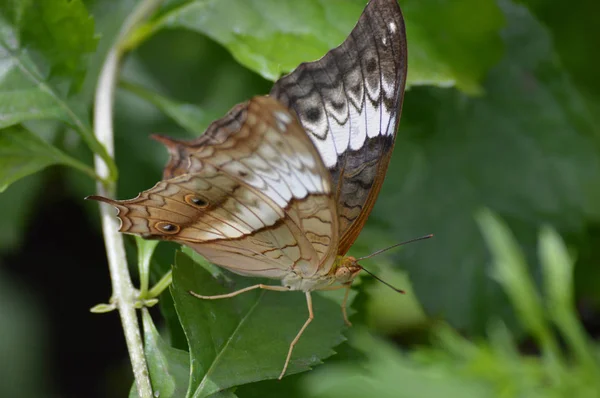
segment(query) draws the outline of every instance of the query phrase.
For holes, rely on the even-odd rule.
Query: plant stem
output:
[[[81,172],[95,180],[99,180],[104,182],[108,182],[108,180],[100,178],[96,173],[95,170],[86,164],[78,160],[67,155],[63,155],[62,160],[63,164],[72,167],[77,170]]]
[[[118,232],[119,226],[117,220],[114,216],[114,210],[106,204],[100,204],[102,226],[113,292],[113,298],[118,308],[131,362],[138,394],[142,398],[149,398],[153,397],[136,311],[134,305],[137,298],[137,293],[133,286],[128,268],[122,235]],[[118,65],[123,54],[122,44],[135,27],[152,13],[156,7],[160,4],[161,0],[145,0],[140,2],[126,20],[117,39],[111,48],[103,65],[96,89],[94,108],[94,133],[99,142],[105,147],[110,157],[114,157],[113,121],[113,108],[115,87],[118,76]],[[101,178],[110,181],[105,183],[97,182],[97,194],[111,198],[115,196],[116,185],[114,179],[110,180],[109,168],[102,158],[96,154],[95,159],[96,174]]]
[[[148,293],[148,298],[154,298],[159,296],[163,291],[169,287],[172,281],[172,271],[170,270],[162,277],[160,281],[155,284],[150,290]]]

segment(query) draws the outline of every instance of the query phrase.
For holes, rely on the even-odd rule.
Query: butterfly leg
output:
[[[297,343],[305,330],[314,318],[311,293],[306,291],[305,296],[306,294],[307,305],[309,313],[309,317],[308,318],[290,345],[283,369],[281,373],[278,378],[280,380],[282,379],[286,372],[289,362],[291,358],[294,347]]]
[[[349,320],[347,314],[347,302],[351,288],[351,283],[347,283],[349,284],[342,285],[346,288],[343,300],[341,306],[344,320],[347,326],[352,326],[352,324]]]
[[[343,317],[345,322],[347,326],[352,326],[352,324],[349,320],[347,314],[347,302],[351,288],[351,283],[346,283],[346,284],[327,287],[319,289],[320,290],[325,291],[338,290],[343,288],[346,289],[344,297],[341,306]]]
[[[238,295],[242,293],[257,289],[260,289],[274,291],[290,291],[290,289],[286,287],[282,286],[265,285],[261,284],[250,286],[227,294],[208,296],[201,295],[195,292],[189,291],[190,294],[200,299],[207,299],[212,300],[217,299],[230,298]]]

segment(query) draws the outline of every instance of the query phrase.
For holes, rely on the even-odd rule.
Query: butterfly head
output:
[[[363,267],[357,262],[361,259],[357,259],[351,256],[338,256],[335,267],[332,270],[336,282],[342,284],[348,284],[352,282],[361,271],[364,271],[380,282],[391,288],[396,292],[404,294],[404,291],[391,285]]]
[[[337,262],[336,266],[334,270],[334,277],[336,281],[341,284],[350,283],[359,274],[363,267],[357,263],[357,261],[354,257],[350,256],[338,256]]]

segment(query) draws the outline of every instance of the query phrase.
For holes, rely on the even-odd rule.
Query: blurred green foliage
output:
[[[600,3],[582,0],[568,4],[554,0],[402,0],[409,46],[409,85],[395,152],[378,204],[352,252],[357,256],[429,232],[436,238],[370,260],[366,265],[385,279],[408,290],[407,296],[397,296],[381,284],[366,283],[355,303],[366,310],[355,322],[397,338],[411,328],[424,328],[441,319],[478,343],[469,342],[446,327],[438,329],[439,344],[403,352],[359,329],[333,360],[337,364],[307,377],[293,376],[279,384],[271,381],[225,390],[222,395],[272,396],[349,397],[375,393],[385,396],[595,396],[598,392],[598,346],[586,336],[572,306],[584,302],[597,315],[600,308],[600,227],[600,155],[599,136],[600,88],[595,67],[600,36],[594,33]],[[115,109],[116,159],[120,199],[134,196],[159,180],[167,155],[161,146],[147,138],[154,132],[181,138],[195,137],[236,103],[269,91],[271,81],[305,61],[315,60],[346,37],[364,7],[365,0],[170,0],[128,40]],[[16,254],[49,185],[60,178],[67,195],[77,200],[93,192],[92,154],[106,155],[91,133],[91,104],[100,67],[122,23],[138,2],[131,0],[49,0],[34,8],[32,0],[0,0],[0,191],[0,254]],[[184,349],[197,350],[197,359],[210,347],[205,338],[190,342],[190,331],[201,331],[209,313],[235,326],[234,314],[252,301],[212,303],[201,311],[184,296],[185,288],[220,289],[219,282],[180,252],[175,263],[174,308],[167,292],[160,297],[166,326],[159,335],[145,311],[143,321],[151,373],[164,396],[181,396],[189,365]],[[240,353],[265,339],[273,339],[274,349],[264,356],[265,369],[243,376],[248,360],[231,357],[218,370],[211,388],[198,389],[204,373],[192,363],[191,387],[201,396],[230,387],[277,376],[285,344],[306,314],[301,295],[283,300],[290,308],[283,328],[275,318],[263,322],[272,334],[256,337],[262,326],[256,325],[240,337]],[[304,370],[329,356],[334,345],[342,341],[340,310],[325,297],[321,324],[314,323],[300,345],[295,371]],[[0,334],[16,342],[6,346],[24,353],[33,335],[17,331],[33,329],[39,313],[27,299],[9,289],[0,289],[0,297],[24,314],[8,327],[0,321]],[[173,246],[160,244],[148,273],[156,282],[174,259]],[[522,356],[517,343],[527,336],[534,339],[541,355]],[[27,356],[13,353],[35,380],[41,373]],[[514,236],[490,214],[479,211],[488,207],[506,222]],[[95,205],[86,204],[92,225],[97,224]],[[266,304],[258,306],[264,317],[278,312]],[[0,364],[0,380],[10,376],[9,369]],[[231,363],[240,367],[234,377],[226,372]],[[0,273],[3,284],[11,285],[10,274]],[[570,256],[557,234],[564,236]]]
[[[557,397],[597,397],[600,390],[600,356],[597,343],[590,342],[577,319],[574,311],[571,284],[573,264],[560,237],[550,228],[543,229],[539,237],[540,260],[543,266],[544,292],[547,301],[542,305],[541,293],[530,278],[521,250],[506,226],[487,210],[478,216],[482,231],[493,254],[493,273],[519,314],[521,323],[534,337],[541,349],[540,356],[525,356],[520,354],[513,335],[503,322],[498,319],[488,325],[487,340],[473,343],[446,326],[436,327],[434,346],[417,348],[409,352],[401,352],[388,344],[373,337],[362,329],[351,333],[351,344],[366,354],[366,361],[336,365],[307,376],[304,384],[305,396],[317,398],[349,398],[373,395],[384,397]],[[564,340],[564,348],[559,350],[555,330],[559,330]]]

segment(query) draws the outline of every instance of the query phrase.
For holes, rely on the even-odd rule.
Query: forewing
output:
[[[294,116],[273,98],[257,97],[235,108],[241,110],[233,120],[234,128],[213,136],[189,154],[186,168],[189,172],[162,181],[150,190],[142,192],[136,199],[117,201],[94,197],[117,206],[122,224],[121,232],[136,234],[148,238],[171,240],[190,246],[216,264],[242,274],[281,278],[293,269],[305,276],[313,275],[318,272],[327,272],[336,255],[337,221],[329,176],[314,147]]]
[[[301,123],[312,139],[332,177],[334,191],[338,208],[341,240],[338,249],[338,254],[345,254],[359,234],[374,204],[382,184],[392,152],[400,116],[407,71],[407,54],[404,21],[396,0],[371,0],[348,38],[338,47],[332,50],[318,61],[301,64],[298,68],[275,83],[270,95],[295,111]]]

